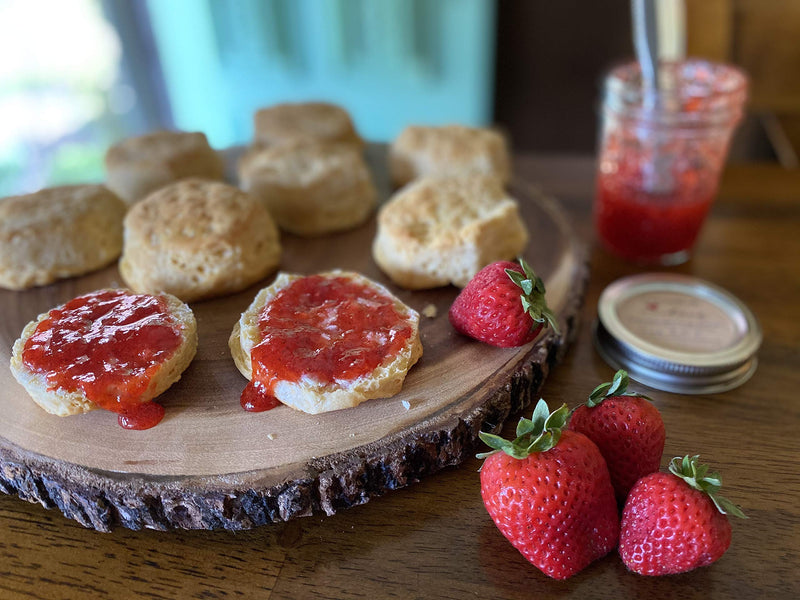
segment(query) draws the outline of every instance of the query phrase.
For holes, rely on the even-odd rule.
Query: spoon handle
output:
[[[645,95],[644,100],[646,105],[654,106],[657,102],[658,90],[658,72],[659,50],[658,27],[656,13],[656,0],[631,0],[631,7],[633,23],[633,41],[637,58],[641,66]]]

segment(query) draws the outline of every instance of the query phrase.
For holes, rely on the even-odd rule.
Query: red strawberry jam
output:
[[[78,297],[51,311],[38,325],[24,347],[22,357],[24,363],[30,370],[45,375],[49,390],[82,391],[88,399],[99,407],[117,413],[119,425],[128,429],[145,429],[155,426],[164,416],[163,406],[140,400],[159,366],[176,352],[182,340],[179,326],[171,316],[164,301],[158,297],[121,290],[102,290]]]
[[[295,280],[275,296],[260,312],[258,323],[261,340],[251,351],[253,378],[242,394],[241,403],[244,409],[255,412],[271,408],[280,403],[274,397],[274,387],[278,381],[298,382],[304,376],[324,385],[350,381],[372,373],[388,357],[400,351],[412,334],[412,327],[397,310],[392,299],[370,287],[347,278],[313,275]]]
[[[600,238],[610,250],[619,256],[635,262],[657,262],[666,256],[677,255],[693,246],[716,194],[716,178],[689,171],[683,174],[676,182],[675,189],[665,193],[646,192],[639,173],[626,173],[622,168],[619,173],[610,174],[600,173],[598,177],[595,211],[596,225]]]

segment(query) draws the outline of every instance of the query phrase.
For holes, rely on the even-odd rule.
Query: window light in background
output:
[[[112,114],[130,110],[133,102],[132,91],[116,87],[122,50],[117,34],[103,17],[99,2],[92,0],[5,0],[0,2],[0,64],[0,195],[33,190],[46,185],[79,179],[97,180],[102,178],[102,154],[110,135],[106,123]]]

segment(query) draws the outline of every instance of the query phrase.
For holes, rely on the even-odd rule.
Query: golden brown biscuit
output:
[[[20,337],[14,344],[10,366],[14,376],[38,405],[48,413],[59,416],[67,416],[91,411],[101,407],[90,400],[82,389],[68,390],[57,387],[53,388],[47,379],[47,373],[31,370],[22,359],[26,343],[35,331],[40,322],[49,317],[53,310],[62,309],[63,305],[42,314],[26,325]],[[163,392],[179,379],[194,357],[197,345],[197,331],[195,318],[190,308],[175,297],[165,294],[159,296],[165,304],[170,317],[180,335],[180,345],[153,373],[146,388],[138,399],[143,403],[150,401]]]
[[[18,290],[51,283],[60,279],[87,273],[109,264],[119,256],[122,246],[122,222],[126,208],[125,204],[105,187],[98,185],[78,185],[49,188],[30,194],[0,199],[0,287]]]
[[[517,202],[506,195],[499,181],[494,177],[482,175],[468,175],[457,177],[426,177],[413,182],[394,195],[381,209],[378,216],[378,229],[373,244],[373,258],[383,271],[397,284],[409,289],[423,289],[452,284],[462,287],[483,267],[494,261],[511,259],[522,251],[528,239],[527,231],[519,213]]]
[[[390,147],[389,166],[392,182],[399,187],[421,176],[434,175],[486,174],[496,176],[505,185],[510,179],[510,163],[508,147],[505,138],[499,133],[491,129],[466,127],[458,125],[438,126],[410,126],[403,130]]]
[[[123,254],[120,260],[120,274],[134,291],[153,293],[168,292],[187,302],[236,292],[263,278],[276,269],[280,261],[281,250],[277,228],[262,202],[237,188],[223,183],[192,179],[188,179],[161,188],[133,206],[125,217]]]
[[[312,141],[322,143],[341,143],[349,145],[360,151],[365,144],[356,131],[351,118],[346,110],[336,105],[323,102],[308,102],[306,103],[284,103],[260,109],[255,113],[254,122],[255,133],[254,138],[255,145],[271,146],[296,141]]]
[[[307,413],[314,414],[353,407],[369,399],[391,397],[400,391],[408,371],[422,355],[422,347],[419,335],[419,315],[395,297],[384,287],[358,273],[337,270],[310,276],[319,279],[343,279],[365,287],[393,307],[397,313],[398,327],[408,328],[409,335],[398,350],[385,356],[383,360],[373,371],[352,379],[338,379],[331,383],[319,380],[305,373],[298,381],[276,378],[273,389],[274,396],[284,404]],[[261,342],[262,336],[259,326],[259,318],[265,306],[270,305],[281,292],[300,279],[307,279],[299,275],[279,273],[274,283],[260,291],[234,327],[228,343],[237,368],[249,381],[253,376],[253,366],[250,355],[254,347]],[[336,340],[336,328],[339,323],[334,319],[325,324],[330,333],[327,339]],[[307,311],[313,314],[324,312],[320,300],[320,309]],[[318,354],[324,354],[324,349],[317,349]],[[342,312],[332,311],[338,317]]]
[[[222,159],[210,146],[204,133],[196,132],[160,131],[136,137],[127,138],[110,147],[106,153],[105,160],[108,187],[130,205],[143,198],[153,191],[170,183],[183,179],[193,177],[215,180],[222,180],[224,175],[224,165]]]
[[[362,155],[350,146],[340,144],[326,145],[304,142],[298,142],[278,146],[250,149],[239,162],[239,178],[243,189],[262,199],[280,228],[298,235],[313,236],[354,228],[365,221],[377,206],[377,193]]]

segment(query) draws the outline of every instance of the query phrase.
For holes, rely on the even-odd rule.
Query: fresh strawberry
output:
[[[629,380],[627,373],[620,369],[615,375],[612,382],[601,384],[591,394],[587,402],[575,409],[570,420],[569,428],[582,433],[591,439],[599,448],[606,461],[618,501],[623,504],[629,491],[641,477],[659,470],[665,443],[665,428],[660,413],[647,396],[627,391]]]
[[[511,442],[493,434],[481,433],[479,437],[495,451],[477,456],[485,459],[480,474],[482,498],[489,514],[503,535],[536,567],[553,578],[562,579],[570,577],[615,548],[618,540],[619,522],[617,507],[605,462],[597,447],[582,434],[563,429],[568,415],[566,404],[551,414],[544,400],[540,400],[531,419],[521,419],[517,427],[517,438]]]
[[[545,289],[543,281],[534,273],[524,259],[520,259],[520,264],[507,261],[495,262],[481,269],[470,281],[456,298],[449,311],[449,320],[457,331],[491,345],[502,347],[521,346],[533,340],[544,326],[549,325],[558,333],[556,318],[545,302]]]
[[[698,456],[674,457],[669,466],[670,473],[653,473],[642,478],[632,489],[623,510],[619,551],[622,560],[629,569],[642,575],[660,575],[680,573],[711,564],[720,558],[729,547],[731,540],[731,526],[725,514],[746,518],[739,508],[717,494],[721,486],[720,476],[715,473],[708,474],[708,466],[698,464]]]

